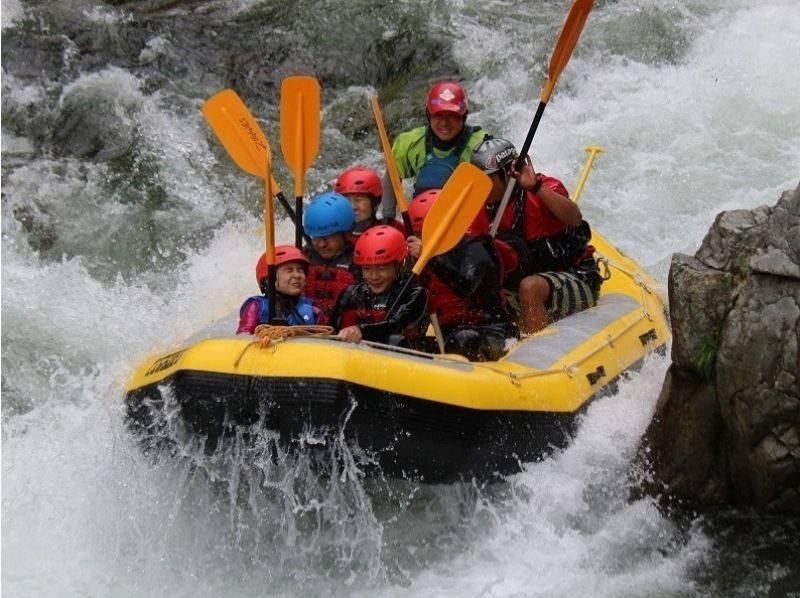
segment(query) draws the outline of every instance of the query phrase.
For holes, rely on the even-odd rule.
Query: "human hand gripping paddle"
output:
[[[268,176],[272,190],[293,223],[297,224],[295,214],[282,192],[278,183],[271,174],[272,153],[269,141],[258,125],[256,120],[241,98],[230,88],[216,94],[204,103],[203,113],[212,130],[236,164],[243,170],[266,181]],[[310,244],[310,238],[305,234],[306,241]]]
[[[403,190],[402,182],[399,175],[392,150],[385,128],[377,96],[372,93],[370,99],[383,150],[385,157],[386,166],[397,203],[400,208],[402,218],[408,234],[413,232],[412,224],[408,212],[408,203],[405,197]]]
[[[518,160],[525,160],[547,103],[551,95],[557,80],[561,72],[571,56],[589,13],[593,5],[593,0],[575,0],[570,10],[558,39],[550,62],[547,82],[542,92],[539,104],[530,128],[519,154]],[[516,183],[516,179],[512,177],[508,182],[497,212],[488,233],[493,237],[496,235],[500,222]]]
[[[280,124],[281,146],[284,159],[294,176],[295,204],[296,245],[299,249],[302,244],[302,217],[305,174],[318,153],[320,141],[320,112],[321,94],[319,82],[312,76],[292,76],[284,79],[281,86],[280,109]]]
[[[422,231],[422,250],[411,272],[418,276],[431,258],[446,252],[453,248],[464,236],[468,228],[483,207],[492,187],[491,179],[478,168],[468,163],[460,163],[442,189],[438,199],[426,216]],[[387,312],[386,319],[394,312],[406,294],[415,277],[411,275],[406,282],[392,305]]]

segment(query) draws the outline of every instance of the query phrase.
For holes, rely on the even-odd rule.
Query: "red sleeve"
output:
[[[570,198],[569,192],[564,185],[559,179],[542,174],[541,176],[542,180],[542,184],[546,186],[557,193],[567,198]]]
[[[259,314],[260,310],[257,301],[251,300],[245,306],[240,317],[239,325],[236,334],[253,334],[259,323]]]

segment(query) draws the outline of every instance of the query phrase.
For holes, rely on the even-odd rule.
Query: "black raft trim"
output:
[[[553,450],[567,445],[577,429],[577,422],[589,401],[574,413],[560,413],[504,410],[476,410],[379,390],[338,380],[313,378],[268,378],[193,371],[179,371],[158,383],[129,392],[125,397],[129,426],[152,445],[153,436],[165,433],[156,423],[164,402],[160,389],[168,388],[180,405],[182,420],[206,440],[206,450],[213,453],[221,437],[234,434],[238,428],[257,425],[279,432],[282,442],[291,444],[311,428],[329,430],[337,435],[344,429],[344,438],[374,453],[380,473],[389,477],[421,479],[430,482],[444,482],[473,477],[490,480],[521,471],[523,463],[540,460]]]

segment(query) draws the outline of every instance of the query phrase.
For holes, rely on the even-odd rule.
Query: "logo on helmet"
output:
[[[445,88],[439,95],[440,98],[444,100],[449,102],[453,100],[456,96],[455,95],[449,88]]]
[[[487,158],[487,159],[484,166],[484,169],[489,170],[495,170],[498,168],[498,164],[497,157],[495,156],[491,156]]]
[[[513,157],[515,152],[514,148],[507,148],[501,152],[496,155],[495,158],[496,163],[494,167],[496,168],[497,164],[501,164],[505,162],[509,158]]]

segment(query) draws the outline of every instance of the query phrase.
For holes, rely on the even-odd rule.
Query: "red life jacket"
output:
[[[359,326],[368,341],[368,325],[384,322],[389,310],[395,303],[410,273],[402,273],[389,290],[381,295],[375,295],[364,281],[351,286],[342,296],[337,307],[338,312],[330,323],[340,330],[353,325]],[[401,334],[411,341],[420,336],[423,331],[427,293],[421,288],[414,286],[407,292],[404,299],[393,314],[394,324],[386,321],[386,326],[392,330],[384,331],[388,334]],[[387,342],[382,337],[378,342]]]
[[[422,284],[429,291],[428,313],[437,315],[440,324],[444,329],[465,324],[473,324],[478,325],[487,323],[488,317],[487,312],[480,305],[476,297],[462,297],[454,292],[438,277],[426,267],[422,274],[421,279]]]
[[[331,311],[342,292],[351,284],[358,280],[359,269],[353,262],[353,245],[348,242],[343,252],[337,257],[331,260],[324,260],[310,245],[303,250],[310,262],[304,295],[313,301],[313,304],[321,310],[324,322],[328,322]]]
[[[505,308],[505,297],[501,290],[504,273],[504,264],[497,252],[497,245],[486,236],[481,236],[476,238],[466,239],[450,251],[433,259],[423,271],[420,281],[429,292],[428,313],[436,314],[442,327],[447,328],[468,324],[477,325],[506,321],[508,314]],[[477,288],[471,287],[468,291],[458,280],[466,280],[470,276],[466,273],[480,271],[496,273],[496,278],[475,281]]]
[[[569,226],[556,218],[538,195],[518,188],[513,195],[500,221],[500,237],[511,245],[518,254],[521,270],[517,275],[529,274],[553,270],[566,270],[594,254],[594,247],[587,244],[591,236],[591,230],[585,221],[574,227]],[[561,181],[552,177],[540,175],[545,186],[565,197],[570,197],[568,192]],[[514,236],[524,241],[525,248],[514,242]]]
[[[518,186],[508,204],[500,221],[499,231],[512,231],[522,236],[526,241],[556,234],[564,230],[568,226],[557,219],[543,203],[537,194],[521,190]],[[560,180],[540,174],[543,185],[564,196],[569,197],[568,192]],[[490,213],[490,218],[495,218]]]

